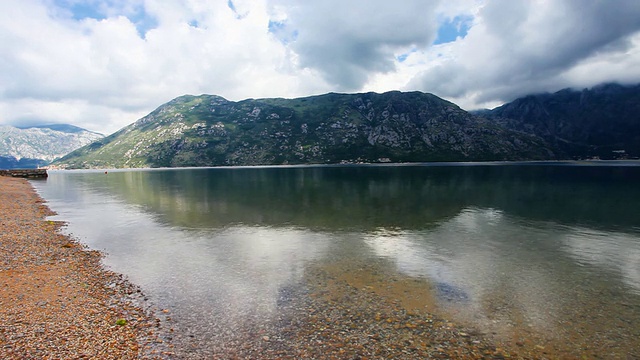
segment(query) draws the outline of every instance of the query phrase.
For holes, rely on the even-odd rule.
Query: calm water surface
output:
[[[106,251],[105,265],[136,282],[158,307],[171,309],[172,320],[181,333],[210,339],[250,327],[267,326],[281,314],[283,300],[300,289],[308,266],[335,268],[347,274],[362,264],[375,265],[378,274],[396,274],[414,279],[433,296],[421,306],[504,340],[530,338],[536,343],[580,354],[582,349],[596,343],[600,357],[640,357],[640,162],[606,163],[362,166],[231,168],[118,171],[51,171],[48,180],[32,182],[40,194],[68,225],[66,230],[93,248]]]

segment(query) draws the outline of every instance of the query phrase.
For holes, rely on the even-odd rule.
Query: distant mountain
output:
[[[0,126],[0,168],[8,169],[15,168],[33,168],[46,165],[76,149],[104,137],[103,135],[70,125],[56,124],[58,125],[45,125],[22,128],[4,125]]]
[[[487,120],[470,114],[451,103],[431,94],[416,92],[389,92],[382,94],[330,94],[294,99],[252,99],[235,102],[214,95],[182,96],[163,105],[148,115],[112,135],[77,150],[61,159],[57,164],[71,168],[133,167],[158,167],[329,163],[436,161],[517,160],[554,158],[554,154],[539,137],[506,129]]]
[[[20,129],[30,129],[34,128],[39,129],[49,129],[61,132],[68,133],[82,133],[86,132],[93,133],[99,135],[103,137],[104,135],[81,128],[73,125],[67,124],[50,124],[46,125],[36,125],[32,126],[18,127]]]
[[[590,89],[578,90],[566,89],[550,94],[549,93],[526,96],[494,109],[476,112],[476,114],[493,120],[499,125],[512,130],[522,131],[545,139],[561,158],[584,158],[599,157],[603,159],[630,158],[640,158],[640,85],[626,86],[615,84],[604,84]]]

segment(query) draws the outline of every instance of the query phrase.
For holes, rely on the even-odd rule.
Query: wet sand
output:
[[[430,312],[429,294],[401,278],[376,282],[366,278],[373,270],[364,268],[366,264],[346,273],[340,267],[312,266],[305,270],[305,281],[282,299],[280,318],[268,326],[249,324],[237,333],[222,332],[214,339],[198,338],[196,329],[182,329],[170,319],[171,309],[160,311],[157,319],[139,290],[120,276],[102,268],[100,252],[88,250],[68,236],[61,235],[58,230],[63,224],[45,219],[51,212],[26,180],[0,177],[0,287],[0,359],[145,359],[158,358],[181,359],[416,359],[435,358],[462,359],[557,358],[543,348],[517,346],[508,348],[492,339],[490,335],[457,325]]]

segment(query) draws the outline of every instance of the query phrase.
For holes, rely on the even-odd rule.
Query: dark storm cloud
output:
[[[623,1],[527,1],[499,0],[488,2],[478,14],[478,24],[470,31],[468,36],[453,49],[455,56],[432,67],[413,79],[412,86],[444,96],[461,97],[476,93],[476,101],[508,100],[524,94],[569,85],[563,75],[577,65],[595,56],[605,54],[620,54],[631,49],[631,35],[640,31],[640,2],[635,0]],[[589,79],[581,79],[584,84]]]
[[[385,0],[371,1],[360,0],[348,1],[331,0],[314,2],[274,1],[286,8],[286,20],[279,26],[280,34],[296,34],[294,41],[288,41],[291,49],[297,54],[300,67],[314,69],[320,72],[327,81],[339,90],[348,91],[360,89],[367,81],[372,73],[387,73],[395,70],[395,52],[412,47],[426,47],[434,41],[438,27],[434,14],[438,1],[412,1],[390,2]]]

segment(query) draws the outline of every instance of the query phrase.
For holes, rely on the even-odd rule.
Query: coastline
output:
[[[144,296],[120,275],[103,269],[100,252],[87,249],[73,239],[58,232],[63,223],[45,220],[52,213],[27,180],[0,177],[0,281],[0,359],[46,359],[63,358],[118,359],[289,358],[408,358],[521,359],[554,358],[554,349],[517,339],[510,345],[474,329],[453,323],[433,313],[428,294],[409,280],[400,276],[374,282],[369,276],[378,270],[368,264],[340,264],[308,268],[300,291],[292,289],[282,305],[286,310],[272,327],[258,328],[251,323],[238,334],[221,334],[212,338],[202,338],[198,328],[185,328],[166,318],[159,320],[138,301]],[[121,319],[128,321],[124,326],[116,323]],[[164,325],[171,327],[168,337]],[[169,344],[159,339],[171,339]]]
[[[542,165],[547,166],[551,165],[556,166],[608,166],[613,167],[640,166],[640,159],[618,159],[614,160],[584,159],[575,160],[569,159],[555,160],[489,161],[457,161],[393,162],[383,163],[385,162],[331,163],[278,164],[246,165],[233,165],[166,167],[107,167],[73,168],[47,167],[47,171],[54,172],[112,172],[145,171],[188,170],[223,169],[234,169],[287,168],[329,168],[334,167],[338,168],[351,167],[445,167],[466,166],[470,167],[475,166],[537,166]]]
[[[63,222],[46,221],[46,217],[54,214],[44,203],[27,180],[0,176],[0,287],[0,359],[52,358],[135,359],[165,358],[171,354],[159,338],[157,326],[159,321],[141,307],[139,301],[142,296],[140,290],[125,280],[122,276],[102,268],[100,252],[87,249],[73,239],[58,232]]]

